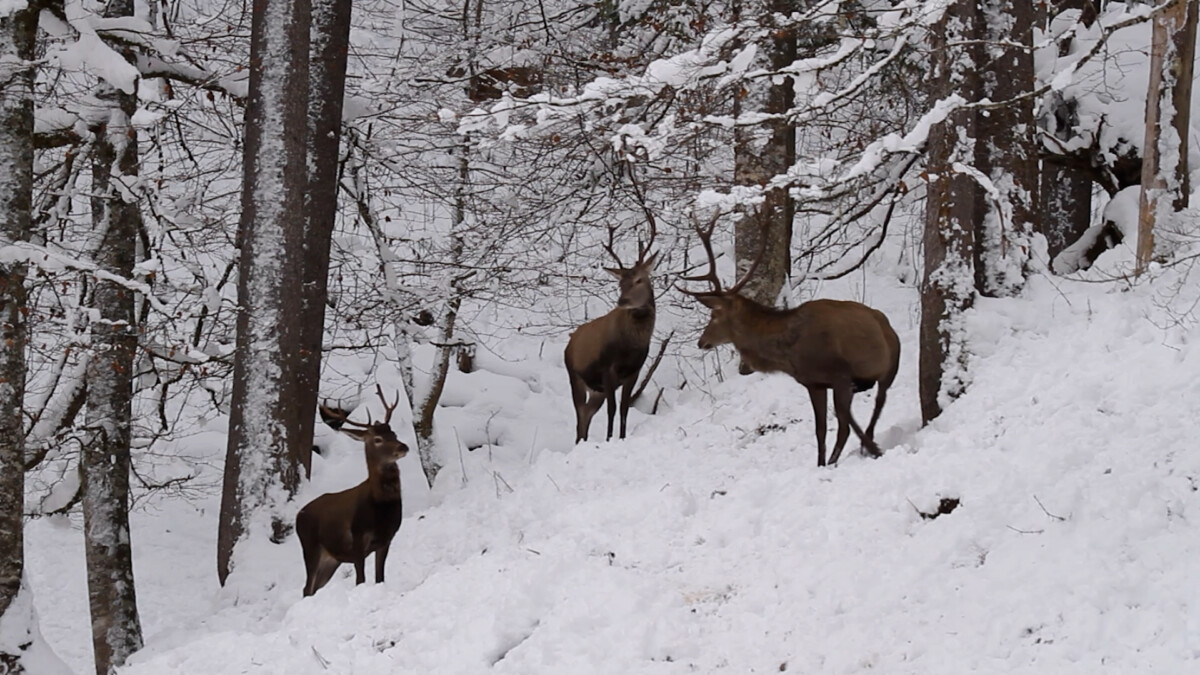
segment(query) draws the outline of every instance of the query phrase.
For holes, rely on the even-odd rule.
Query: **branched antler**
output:
[[[705,295],[731,295],[740,291],[753,276],[765,256],[767,237],[767,229],[763,214],[761,209],[757,209],[752,217],[762,223],[761,241],[758,253],[749,268],[733,286],[723,290],[717,271],[716,258],[711,241],[715,226],[721,214],[718,209],[706,225],[702,226],[694,214],[692,215],[693,225],[705,251],[709,265],[709,271],[701,275],[681,277],[685,281],[708,281],[712,288],[707,291],[690,291],[680,288],[683,292],[694,296]]]
[[[700,239],[708,259],[709,270],[706,274],[680,277],[685,281],[708,281],[712,287],[710,291],[691,291],[680,288],[683,292],[694,296],[721,293],[722,289],[719,277],[717,273],[717,264],[711,241],[715,226],[721,215],[719,208],[714,213],[706,226],[702,226],[694,212],[692,216],[693,226]]]
[[[349,425],[355,428],[363,429],[370,428],[374,424],[369,409],[367,413],[368,417],[367,423],[357,422],[349,419],[350,411],[330,407],[325,402],[319,406],[323,416],[337,422],[338,426]],[[389,424],[393,412],[398,405],[400,395],[398,390],[393,402],[389,405],[386,400],[381,385],[377,383],[376,388],[377,395],[384,407],[385,417],[382,424]]]

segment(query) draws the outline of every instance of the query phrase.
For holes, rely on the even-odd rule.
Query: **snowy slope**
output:
[[[1169,285],[1126,287],[1034,278],[1020,300],[982,300],[970,319],[975,357],[971,390],[930,427],[920,431],[916,396],[915,295],[905,290],[881,299],[906,344],[901,371],[879,429],[885,457],[874,461],[851,452],[836,469],[816,468],[811,413],[804,390],[782,376],[741,376],[686,395],[657,416],[635,415],[631,439],[566,448],[555,437],[494,458],[494,476],[470,473],[464,486],[452,465],[431,505],[408,516],[393,546],[386,585],[354,587],[349,568],[313,598],[301,599],[302,567],[296,542],[254,551],[252,573],[218,591],[211,570],[215,510],[180,517],[178,504],[139,517],[137,570],[149,644],[122,673],[137,675],[228,673],[749,673],[753,672],[888,673],[1180,673],[1200,670],[1200,586],[1193,571],[1200,552],[1200,456],[1192,439],[1200,409],[1198,333],[1160,309]],[[83,672],[88,672],[83,600],[64,621],[55,594],[80,584],[60,582],[81,564],[73,552],[33,576],[48,639]],[[535,393],[504,395],[542,427],[570,423],[570,408],[551,348]],[[43,558],[66,528],[34,527],[31,556]],[[957,511],[930,520],[942,497],[961,500]],[[856,408],[864,418],[872,397],[859,395]],[[345,461],[356,461],[353,444],[346,444]]]

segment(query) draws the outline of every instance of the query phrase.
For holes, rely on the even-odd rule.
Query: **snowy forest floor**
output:
[[[134,515],[135,570],[147,645],[122,672],[134,675],[257,673],[627,673],[1096,673],[1179,673],[1200,671],[1200,456],[1195,439],[1200,410],[1200,332],[1169,311],[1189,304],[1166,279],[1135,287],[1034,277],[1020,299],[980,300],[971,318],[971,388],[926,429],[920,428],[916,387],[916,293],[900,288],[869,301],[889,314],[904,343],[902,368],[876,435],[886,453],[880,460],[863,458],[853,440],[839,467],[818,469],[808,395],[784,375],[735,377],[684,393],[653,416],[632,412],[630,439],[569,446],[572,414],[558,347],[543,350],[541,386],[502,396],[516,405],[494,423],[538,425],[544,438],[474,451],[492,453],[487,474],[448,463],[438,492],[413,499],[388,561],[386,584],[355,587],[348,565],[315,597],[302,600],[303,569],[296,540],[253,550],[229,587],[217,587],[215,568],[216,498],[150,501]],[[91,672],[82,545],[78,522],[43,518],[28,529],[32,581],[46,638],[78,673]],[[359,446],[347,440],[316,468],[362,465]],[[858,419],[868,417],[873,393],[855,397]],[[225,447],[214,433],[193,443],[210,443],[215,464]],[[960,500],[955,511],[929,520],[944,498]],[[419,469],[413,452],[402,463],[407,485]],[[349,477],[312,491],[339,489],[359,479]],[[603,430],[602,412],[592,426],[594,437]]]

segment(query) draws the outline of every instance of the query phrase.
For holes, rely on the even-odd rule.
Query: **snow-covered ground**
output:
[[[388,561],[386,584],[355,587],[348,567],[313,598],[301,599],[303,571],[297,542],[248,551],[229,588],[217,587],[215,569],[216,500],[160,502],[134,516],[136,571],[147,644],[123,674],[310,673],[862,673],[1200,673],[1200,455],[1194,438],[1200,413],[1200,332],[1162,307],[1190,305],[1167,281],[1133,287],[1035,277],[1019,299],[980,301],[970,320],[973,356],[971,389],[931,425],[921,430],[916,390],[916,293],[910,289],[881,290],[870,302],[888,312],[904,343],[901,373],[879,426],[884,458],[872,460],[850,451],[837,468],[817,469],[811,411],[805,390],[783,376],[751,375],[689,388],[653,416],[632,412],[629,440],[571,445],[572,413],[556,344],[506,372],[460,376],[449,392],[447,419],[478,421],[461,465],[452,457],[434,494],[415,492]],[[28,533],[33,584],[47,639],[79,673],[91,672],[81,543],[77,525],[42,519]],[[312,495],[359,481],[361,450],[345,439],[318,466]],[[419,480],[415,452],[402,462],[407,485]],[[956,511],[927,520],[943,499],[959,499]],[[872,396],[858,395],[855,408],[864,419]],[[213,458],[224,451],[219,435],[211,435]]]

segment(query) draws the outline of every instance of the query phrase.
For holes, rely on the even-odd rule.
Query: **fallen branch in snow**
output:
[[[1035,494],[1033,497],[1034,500],[1039,506],[1046,515],[1058,521],[1065,522],[1067,518],[1051,513],[1044,505]]]

